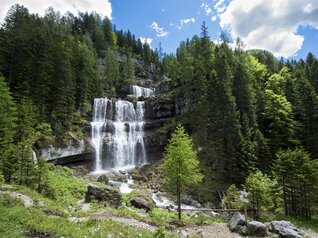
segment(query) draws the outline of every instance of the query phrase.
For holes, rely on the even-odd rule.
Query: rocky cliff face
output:
[[[165,133],[164,128],[169,121],[176,116],[183,114],[187,109],[187,102],[184,100],[175,96],[170,92],[180,86],[177,82],[172,81],[168,78],[163,78],[159,75],[158,70],[154,65],[146,66],[141,60],[134,60],[135,66],[135,81],[138,86],[150,88],[155,91],[155,95],[147,98],[132,96],[131,94],[132,90],[131,85],[123,84],[118,85],[116,89],[116,98],[126,99],[127,100],[133,102],[136,108],[137,100],[145,101],[145,113],[144,117],[145,121],[144,128],[144,139],[147,155],[147,159],[149,162],[158,160],[162,158],[164,150],[170,136],[170,133]],[[70,156],[68,161],[68,157],[58,156],[55,158],[56,163],[73,163],[75,157],[77,163],[83,157],[83,163],[89,163],[93,158],[94,149],[89,144],[91,143],[85,143],[85,148],[82,148],[84,154],[78,153]],[[89,124],[86,129],[88,136],[85,141],[90,141],[91,128]],[[113,128],[111,123],[107,123],[105,130],[107,132],[112,132]],[[104,144],[103,148],[106,148],[106,146],[109,142],[106,137],[103,142]],[[89,121],[92,117],[92,113],[88,112],[86,115]],[[118,58],[120,62],[121,56],[119,54]],[[103,151],[103,156],[108,156]]]

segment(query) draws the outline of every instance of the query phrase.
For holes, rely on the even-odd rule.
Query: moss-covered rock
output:
[[[122,203],[122,197],[120,192],[118,188],[106,185],[102,186],[95,185],[93,184],[89,184],[88,187],[85,200],[87,202],[91,202],[92,200],[96,200],[108,206],[111,206],[116,208],[120,206]]]

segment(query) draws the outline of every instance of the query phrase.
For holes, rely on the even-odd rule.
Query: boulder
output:
[[[198,201],[194,200],[191,196],[183,196],[185,197],[181,198],[181,203],[186,205],[193,206],[199,208],[201,207],[201,205]]]
[[[152,199],[146,199],[145,197],[141,196],[133,196],[135,197],[130,197],[127,201],[127,205],[130,206],[136,207],[137,208],[146,210],[148,212],[152,210],[155,206],[155,204],[150,200]]]
[[[181,230],[179,234],[179,238],[185,238],[189,237],[187,232],[185,230]]]
[[[115,187],[107,186],[99,186],[91,184],[90,185],[89,183],[88,188],[86,195],[85,202],[89,202],[93,200],[96,200],[105,204],[105,205],[112,206],[116,208],[120,206],[122,203],[122,198],[119,189]]]
[[[270,227],[273,232],[280,234],[281,237],[284,238],[299,238],[303,237],[300,234],[300,230],[291,223],[288,221],[273,221],[270,223]]]
[[[233,231],[234,229],[235,231],[238,226],[244,226],[245,224],[245,219],[243,215],[239,212],[236,212],[232,217],[229,222],[229,226],[232,231]]]
[[[102,175],[98,177],[97,181],[103,183],[107,184],[109,182],[109,178],[105,175]]]
[[[256,236],[258,237],[262,237],[266,235],[266,228],[265,224],[262,223],[257,221],[252,221],[248,223],[247,227],[250,235]]]

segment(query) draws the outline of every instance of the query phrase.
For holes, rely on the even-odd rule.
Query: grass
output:
[[[302,227],[310,229],[318,233],[318,217],[314,217],[310,220],[302,219],[288,216],[282,215],[277,215],[276,218],[278,220],[287,220],[294,224],[295,225],[299,227]]]
[[[82,179],[74,177],[71,169],[59,166],[55,166],[50,169],[48,177],[48,183],[41,194],[25,186],[13,185],[13,190],[17,192],[28,196],[32,198],[35,206],[26,208],[19,199],[14,198],[8,194],[0,192],[0,238],[15,238],[35,236],[39,236],[51,238],[56,237],[72,238],[73,237],[106,237],[111,234],[114,237],[153,237],[157,238],[166,237],[178,237],[171,232],[166,232],[165,229],[174,230],[178,221],[176,212],[170,212],[165,209],[154,208],[149,214],[139,214],[137,210],[133,208],[129,208],[123,205],[117,209],[104,206],[97,202],[91,202],[91,211],[83,211],[79,209],[75,211],[71,208],[78,208],[77,202],[84,198],[87,187],[87,183]],[[147,230],[134,228],[124,224],[116,222],[110,219],[98,219],[94,213],[104,212],[111,216],[133,218],[140,221],[154,224],[158,226],[158,230],[153,233]],[[206,224],[210,224],[216,221],[215,218],[202,215],[189,217],[183,212],[182,217],[182,223],[199,225]],[[139,191],[133,191],[132,193],[124,196],[125,202],[129,197],[136,196],[143,196],[149,198],[147,195]],[[88,219],[84,221],[73,222],[68,220],[71,216],[76,217],[84,217]]]
[[[86,221],[76,223],[68,221],[68,219],[64,217],[54,217],[48,216],[41,210],[34,208],[26,208],[17,206],[13,208],[8,208],[0,205],[0,237],[20,238],[26,236],[26,234],[30,232],[35,233],[44,233],[48,234],[52,237],[104,237],[110,234],[116,237],[153,237],[152,233],[148,231],[140,229],[136,229],[110,220],[102,220],[90,219]]]

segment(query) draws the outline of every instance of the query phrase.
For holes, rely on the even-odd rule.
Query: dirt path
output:
[[[148,230],[152,232],[156,231],[158,227],[152,224],[150,224],[146,222],[140,221],[136,219],[132,218],[120,217],[114,216],[107,213],[95,213],[94,216],[100,219],[110,219],[117,222],[124,223],[135,228],[139,228]]]
[[[184,229],[189,235],[195,235],[200,236],[206,238],[241,238],[241,236],[235,233],[232,233],[227,226],[226,223],[215,223],[210,225],[196,226],[188,227]]]

